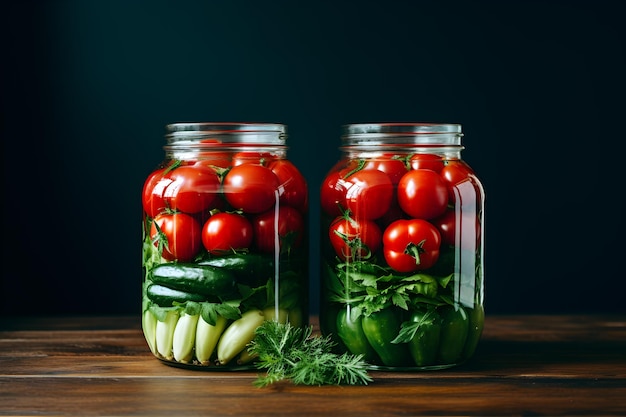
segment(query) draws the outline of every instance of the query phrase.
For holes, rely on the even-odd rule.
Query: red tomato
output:
[[[143,209],[149,217],[153,218],[166,209],[167,205],[163,197],[164,189],[173,181],[164,177],[166,168],[162,168],[156,170],[148,176],[144,184],[142,194],[142,203]]]
[[[449,187],[456,211],[456,238],[455,245],[460,245],[465,249],[471,252],[475,250],[480,241],[482,233],[480,206],[484,191],[479,183],[475,181],[471,174],[453,186]]]
[[[198,213],[211,207],[220,191],[220,182],[217,173],[211,168],[203,166],[195,165],[193,166],[182,166],[171,171],[166,175],[172,182],[168,184],[163,193],[163,197],[170,208],[187,213]]]
[[[455,246],[456,220],[456,215],[454,210],[447,210],[443,215],[432,221],[433,225],[435,225],[439,231],[442,239],[442,243],[448,245]]]
[[[415,154],[410,158],[409,162],[412,169],[429,169],[439,173],[444,168],[444,162],[442,157],[438,155],[434,154]]]
[[[334,217],[341,215],[344,207],[347,188],[351,185],[342,179],[340,171],[332,171],[325,178],[320,188],[320,202],[322,210],[329,216]]]
[[[446,166],[441,170],[441,175],[447,183],[451,185],[455,185],[467,179],[469,176],[474,174],[472,169],[464,161],[460,160],[452,160],[447,162]]]
[[[252,225],[248,219],[242,215],[234,213],[221,212],[213,215],[206,221],[202,228],[202,243],[207,251],[215,255],[219,255],[238,250],[250,248],[253,237],[253,229]]]
[[[468,180],[470,176],[474,174],[472,169],[462,160],[453,160],[448,162],[441,172],[441,176],[448,185],[449,195],[451,201],[456,203],[456,198],[454,190],[454,187],[463,182]]]
[[[266,166],[276,158],[272,154],[268,152],[246,151],[242,151],[234,154],[233,156],[231,165],[236,166],[246,164],[254,164]]]
[[[431,170],[423,169],[412,170],[403,176],[398,185],[397,196],[400,207],[413,218],[426,219],[433,219],[443,214],[447,208],[448,200],[448,187],[439,174]]]
[[[407,168],[403,160],[398,158],[393,155],[384,155],[382,157],[370,160],[365,164],[364,169],[376,169],[383,172],[387,174],[394,185],[398,184],[401,177],[407,172]]]
[[[393,269],[398,272],[404,273],[427,269],[433,266],[439,257],[441,240],[440,234],[436,227],[427,221],[420,219],[411,219],[409,220],[397,220],[388,226],[383,235],[383,254],[388,265]]]
[[[339,216],[331,223],[328,236],[337,256],[343,260],[349,259],[354,260],[368,259],[381,248],[382,233],[379,227],[374,221],[362,219],[358,220]]]
[[[261,252],[270,253],[274,253],[278,244],[279,253],[288,252],[292,249],[299,247],[302,243],[304,235],[304,219],[300,212],[295,208],[288,206],[280,206],[278,210],[278,218],[276,218],[276,211],[272,209],[265,212],[254,217],[252,221],[255,245]]]
[[[155,241],[155,246],[162,249],[161,256],[168,260],[176,260],[182,262],[187,262],[192,260],[200,251],[202,246],[201,241],[201,227],[194,217],[183,213],[175,213],[173,214],[163,214],[157,215],[151,225],[150,236],[153,241]]]
[[[286,204],[297,209],[302,213],[306,213],[308,208],[308,194],[307,183],[304,177],[294,164],[287,160],[281,159],[270,163],[269,167],[277,177],[280,184],[279,188],[280,196],[279,198],[281,203]]]
[[[384,215],[390,207],[393,197],[394,187],[388,175],[381,171],[373,169],[363,169],[349,175],[345,180],[349,183],[345,197],[345,206],[352,213],[351,217],[359,219],[372,220],[376,219]],[[345,176],[345,170],[341,172]]]
[[[217,151],[205,152],[200,153],[199,160],[194,164],[207,167],[228,168],[231,164],[231,153],[226,151]]]
[[[234,166],[225,176],[223,182],[223,190],[225,198],[233,208],[244,211],[246,213],[261,213],[268,210],[277,202],[279,195],[279,181],[277,176],[268,168],[260,165],[250,164]]]
[[[447,210],[445,214],[431,222],[435,225],[440,232],[442,240],[442,244],[453,246],[461,246],[471,252],[475,251],[481,234],[480,222],[475,212],[465,212],[457,214],[454,210]]]

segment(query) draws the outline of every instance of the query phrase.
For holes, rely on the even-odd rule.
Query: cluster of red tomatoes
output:
[[[320,196],[322,211],[331,218],[328,237],[336,255],[342,260],[366,260],[381,250],[387,264],[396,271],[402,273],[428,269],[438,261],[441,244],[455,245],[457,217],[454,208],[458,194],[458,184],[468,181],[473,174],[471,168],[461,160],[446,160],[437,154],[419,154],[409,155],[385,155],[373,158],[345,160],[338,163],[330,172],[322,183]]]
[[[150,222],[150,238],[162,251],[162,257],[168,260],[191,261],[204,250],[214,255],[221,255],[242,250],[253,250],[263,253],[273,253],[277,250],[291,249],[300,246],[304,237],[305,220],[308,204],[307,183],[297,168],[288,160],[263,152],[216,152],[206,152],[195,161],[173,160],[150,174],[144,184],[142,198],[143,209]]]

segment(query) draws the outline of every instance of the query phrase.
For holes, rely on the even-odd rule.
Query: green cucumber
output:
[[[271,256],[247,253],[249,254],[234,254],[203,260],[198,263],[201,265],[211,266],[225,269],[229,271],[234,275],[237,282],[254,287],[265,284],[269,278],[274,277],[275,271],[274,262]]]
[[[204,296],[175,289],[154,283],[147,286],[146,290],[146,294],[149,299],[161,307],[173,307],[174,302],[183,303],[188,301],[201,302],[207,300]]]
[[[152,282],[177,290],[201,295],[207,297],[220,297],[232,295],[236,288],[236,284],[233,274],[228,270],[214,266],[208,265],[189,264],[181,263],[166,263],[155,266],[150,272],[150,278]]]

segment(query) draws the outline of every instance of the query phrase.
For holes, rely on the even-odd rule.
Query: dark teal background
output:
[[[488,313],[625,312],[625,142],[626,55],[620,2],[516,1],[497,2],[463,1],[300,2],[296,1],[91,1],[8,2],[2,10],[1,130],[3,149],[3,263],[0,287],[0,314],[63,314],[138,313],[140,309],[141,257],[141,187],[146,176],[162,158],[164,125],[182,121],[251,121],[287,123],[289,130],[289,157],[308,178],[311,194],[312,311],[317,313],[318,189],[322,178],[338,157],[340,125],[353,122],[418,121],[462,123],[465,131],[463,158],[476,170],[486,189],[486,303]]]

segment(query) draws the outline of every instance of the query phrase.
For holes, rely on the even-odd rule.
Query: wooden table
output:
[[[368,386],[296,386],[285,383],[263,388],[252,387],[257,372],[214,372],[193,371],[167,366],[152,356],[144,341],[138,317],[77,317],[0,319],[0,415],[130,415],[169,416],[202,415],[212,416],[239,415],[243,416],[318,415],[400,416],[409,415],[586,415],[601,416],[626,415],[626,316],[488,316],[483,339],[473,360],[464,366],[442,371],[411,373],[369,372],[375,380]]]

